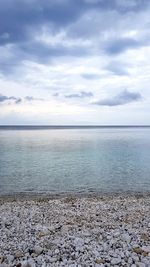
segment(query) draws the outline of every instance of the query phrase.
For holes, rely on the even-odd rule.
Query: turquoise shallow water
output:
[[[97,128],[67,128],[63,129],[43,128],[8,128],[0,127],[0,195],[19,193],[77,193],[100,192],[130,192],[128,191],[143,192],[150,191],[150,128],[119,128],[115,127]]]

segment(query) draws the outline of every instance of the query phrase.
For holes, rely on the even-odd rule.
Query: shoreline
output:
[[[124,198],[128,197],[127,198],[131,197],[140,198],[150,197],[150,191],[142,191],[144,192],[138,191],[140,192],[132,191],[122,192],[118,191],[120,192],[98,192],[78,193],[36,193],[32,193],[26,192],[28,193],[17,193],[5,194],[1,195],[0,193],[0,202],[3,201],[16,201],[35,200],[54,200],[68,198],[79,199],[88,198],[86,199],[95,198],[99,199],[104,198],[115,198],[117,197]]]

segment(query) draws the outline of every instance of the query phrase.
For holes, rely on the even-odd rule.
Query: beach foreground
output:
[[[150,196],[130,195],[106,196],[99,197],[95,196],[87,197],[66,197],[50,199],[51,198],[19,198],[14,200],[5,198],[0,200],[0,267],[11,266],[23,267],[48,266],[127,266],[138,267],[150,266]]]

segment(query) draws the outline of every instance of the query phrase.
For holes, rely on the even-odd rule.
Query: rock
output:
[[[43,248],[39,246],[35,246],[34,249],[33,249],[35,254],[38,255],[39,255],[43,252]]]
[[[0,267],[11,267],[9,265],[3,262],[4,263],[0,263]]]
[[[142,246],[142,250],[145,252],[150,253],[150,246]]]
[[[145,257],[141,259],[141,263],[142,261],[146,266],[150,266],[150,261],[148,257],[147,258]]]
[[[114,232],[113,235],[116,239],[117,238],[120,236],[120,232],[118,231],[116,232]]]
[[[11,226],[11,222],[9,221],[5,221],[5,223],[4,224],[6,228],[9,228]]]
[[[12,263],[14,260],[14,256],[12,255],[7,255],[7,259],[9,263]]]
[[[84,244],[84,240],[81,238],[75,238],[74,240],[74,244],[76,248],[77,251],[81,249]]]
[[[32,267],[27,260],[23,261],[21,263],[21,267]]]
[[[21,262],[21,267],[36,267],[36,265],[33,259],[27,259],[29,260],[25,260]]]
[[[123,252],[120,252],[119,254],[121,258],[124,258],[125,256]]]
[[[55,254],[59,254],[60,250],[59,252],[59,249],[55,249]]]
[[[141,236],[141,240],[148,241],[149,239],[149,237],[148,233],[142,233]]]
[[[119,258],[112,258],[111,263],[113,265],[119,265],[117,264],[121,263],[121,257],[117,257]]]
[[[50,260],[51,263],[53,263],[57,262],[57,258],[55,257],[51,257]]]
[[[127,233],[126,233],[122,235],[122,238],[125,242],[130,243],[131,239],[130,235]]]
[[[39,238],[50,235],[50,230],[47,228],[43,228],[42,230],[38,232],[38,236]]]
[[[132,258],[130,256],[128,259],[128,263],[131,265],[133,262]]]
[[[141,254],[145,251],[143,249],[139,247],[135,247],[134,249],[133,247],[133,252],[137,254]]]
[[[136,265],[139,267],[145,267],[146,265],[145,264],[141,262],[137,262]]]
[[[136,254],[132,254],[132,258],[134,261],[135,262],[139,262],[139,258]]]
[[[68,233],[68,229],[69,229],[68,225],[64,225],[61,230],[62,234],[64,234]]]
[[[0,255],[0,262],[1,264],[4,260],[4,256],[2,255]]]
[[[28,259],[28,264],[32,267],[36,267],[35,261],[32,259]]]
[[[104,264],[105,262],[105,260],[101,259],[96,259],[95,262],[97,264]]]
[[[24,253],[21,251],[16,251],[15,254],[15,258],[20,258],[24,256]]]

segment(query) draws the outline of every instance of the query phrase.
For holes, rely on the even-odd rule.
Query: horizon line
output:
[[[38,125],[30,124],[6,124],[8,125],[2,124],[4,125],[0,125],[0,127],[48,127],[53,128],[51,127],[62,128],[68,128],[77,127],[81,128],[92,127],[150,127],[150,125],[145,124],[133,125],[128,124],[122,125],[124,124],[120,125],[116,124],[112,125],[106,124],[108,125],[96,125],[98,124],[93,125],[89,124],[85,125],[77,125],[79,124],[71,125],[44,125],[36,124]]]

